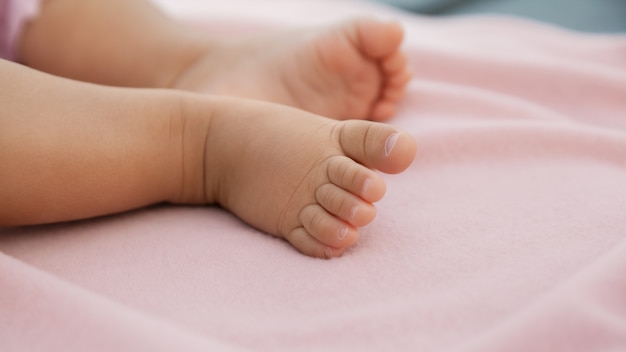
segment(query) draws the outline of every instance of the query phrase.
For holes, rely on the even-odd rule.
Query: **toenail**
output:
[[[366,195],[371,181],[369,180],[371,179],[366,179],[363,184],[362,189],[360,196],[362,196]]]
[[[385,156],[388,157],[393,149],[396,143],[399,136],[399,133],[395,133],[393,134],[387,138],[385,145]]]
[[[357,212],[359,207],[357,206],[359,205],[356,205],[352,207],[350,211],[350,220],[354,219],[355,216]]]
[[[343,226],[344,227],[340,227],[337,233],[337,236],[339,240],[343,240],[345,238],[349,231],[347,227]]]

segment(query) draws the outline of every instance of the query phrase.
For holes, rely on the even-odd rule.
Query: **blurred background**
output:
[[[374,0],[399,7],[413,12],[430,15],[445,16],[450,16],[470,14],[504,14],[528,18],[580,31],[599,33],[626,33],[626,0]]]

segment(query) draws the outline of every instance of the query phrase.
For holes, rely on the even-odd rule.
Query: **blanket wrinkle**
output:
[[[423,78],[410,84],[406,101],[402,103],[401,110],[411,109],[418,119],[427,116],[440,118],[450,114],[456,119],[476,120],[483,119],[517,119],[571,121],[564,115],[550,109],[550,108],[516,96],[487,90],[472,86],[466,86],[439,81],[434,81]],[[435,118],[431,123],[436,123]]]
[[[126,306],[121,306],[107,298],[86,290],[41,271],[0,253],[0,310],[3,314],[0,324],[0,351],[43,350],[108,350],[131,349],[135,351],[170,351],[181,345],[196,346],[190,350],[204,351],[214,349],[233,351],[241,351],[225,344],[203,338],[160,320]]]
[[[454,85],[466,86],[499,93],[530,101],[573,118],[582,119],[590,119],[593,124],[603,123],[610,127],[626,128],[626,120],[622,112],[626,109],[626,75],[623,70],[602,66],[580,65],[560,62],[552,64],[508,60],[497,60],[485,53],[483,57],[477,57],[467,53],[444,53],[428,50],[428,52],[421,50],[412,54],[412,65],[416,67],[415,74],[419,80],[439,81]],[[462,55],[464,64],[459,65],[458,59]],[[578,105],[570,103],[583,98]],[[548,81],[541,78],[547,76],[552,78]]]
[[[491,122],[466,124],[457,123],[452,127],[447,126],[427,129],[414,134],[420,141],[421,163],[436,162],[470,162],[519,159],[526,160],[531,157],[537,162],[544,160],[576,158],[595,163],[604,163],[618,167],[626,167],[626,135],[604,128],[591,128],[574,124],[530,123],[526,121],[517,123],[506,121],[489,121]],[[441,158],[443,153],[447,154],[445,158]]]
[[[507,350],[515,351],[563,349],[565,345],[569,351],[619,350],[626,342],[626,304],[622,296],[606,289],[617,286],[626,289],[626,276],[613,274],[626,269],[626,238],[617,244],[614,249],[562,283],[556,286],[537,301],[533,302],[528,308],[515,315],[455,351],[501,351],[505,345]],[[559,335],[563,340],[557,343],[546,335],[554,335],[555,330],[561,331]],[[539,338],[528,343],[529,334],[533,332],[538,335],[545,335],[543,339]],[[517,341],[521,344],[516,346],[506,339]],[[608,294],[609,298],[597,299]]]
[[[173,15],[226,35],[254,33],[261,29],[316,25],[363,15],[398,19],[407,31],[404,45],[414,76],[396,117],[390,123],[416,136],[419,154],[411,167],[402,174],[384,176],[388,184],[386,197],[377,204],[377,220],[363,229],[358,244],[339,259],[325,261],[305,257],[279,239],[259,233],[219,208],[158,206],[124,214],[65,224],[0,229],[0,351],[60,350],[73,351],[249,350],[260,351],[587,351],[626,350],[626,94],[626,35],[589,35],[512,17],[479,16],[439,19],[416,16],[376,4],[346,0],[328,1],[237,0],[216,4],[192,0],[154,0]]]
[[[82,288],[25,264],[0,252],[0,310],[4,317],[0,321],[0,351],[43,350],[112,350],[127,349],[137,351],[170,351],[182,345],[191,347],[195,351],[217,350],[241,351],[218,341],[213,341],[190,332],[127,306],[120,305],[108,298]],[[51,326],[57,326],[52,335],[48,334]],[[151,337],[157,332],[160,338],[156,341]]]

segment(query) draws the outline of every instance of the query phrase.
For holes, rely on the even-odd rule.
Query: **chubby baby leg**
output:
[[[55,77],[0,60],[1,85],[7,93],[0,97],[0,153],[2,181],[0,187],[0,227],[73,220],[120,212],[159,202],[194,204],[219,204],[258,229],[286,239],[304,254],[320,257],[338,256],[358,240],[358,228],[371,222],[375,215],[374,203],[385,193],[385,181],[375,170],[390,173],[401,172],[409,166],[416,154],[416,142],[411,136],[388,125],[360,120],[337,121],[287,106],[238,98],[215,97],[172,90],[125,89],[93,85]]]

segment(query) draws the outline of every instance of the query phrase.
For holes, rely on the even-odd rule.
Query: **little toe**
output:
[[[364,226],[370,223],[376,217],[376,209],[372,204],[364,201],[359,197],[333,184],[328,183],[319,187],[316,192],[316,199],[323,208],[331,214],[347,222],[353,226],[358,227]]]
[[[403,39],[404,33],[402,28],[398,22],[387,22],[371,19],[358,19],[353,22],[353,31],[350,32],[352,39],[366,56],[376,59],[380,59],[385,57],[396,51]]]
[[[383,101],[387,101],[394,104],[402,99],[406,94],[406,88],[404,87],[390,87],[386,89],[385,90],[383,94]]]
[[[416,153],[417,147],[415,139],[410,135],[385,124],[374,122],[352,120],[343,122],[339,138],[340,144],[344,152],[347,156],[368,167],[376,169],[386,173],[398,173],[404,171],[412,162]]]
[[[320,242],[330,247],[337,248],[346,248],[355,244],[358,239],[359,235],[358,229],[330,214],[318,204],[311,204],[302,209],[299,218],[307,232]]]
[[[407,85],[413,77],[413,73],[409,67],[406,67],[404,70],[389,77],[387,79],[385,83],[387,87],[403,87]]]
[[[397,110],[396,104],[394,101],[386,100],[381,100],[374,105],[372,109],[371,118],[372,121],[383,122],[387,121],[392,118],[395,114]]]
[[[404,95],[406,88],[412,77],[412,74],[407,64],[406,56],[399,52],[390,58],[382,63],[383,71],[386,75],[383,89],[382,98],[388,100],[392,103],[398,102]]]
[[[407,59],[405,54],[399,51],[393,53],[388,57],[384,58],[381,63],[382,69],[386,74],[391,75],[403,72],[408,66],[407,63]]]
[[[341,256],[345,250],[345,248],[332,248],[320,242],[316,239],[303,227],[298,227],[285,236],[285,239],[303,254],[313,257],[328,259]]]

